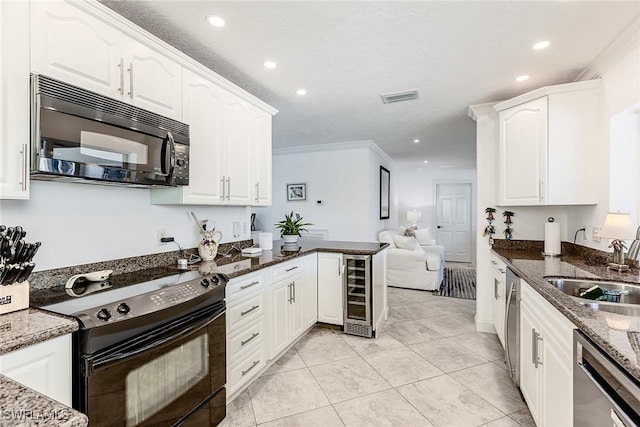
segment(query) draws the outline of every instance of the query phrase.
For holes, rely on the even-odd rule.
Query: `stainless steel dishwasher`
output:
[[[507,268],[506,275],[506,288],[507,296],[506,301],[505,324],[505,359],[511,377],[514,384],[519,388],[520,380],[519,351],[520,343],[519,331],[520,323],[520,306],[521,292],[520,279],[511,269]]]
[[[574,395],[574,426],[603,426],[628,427],[640,425],[640,388],[637,382],[625,372],[583,334],[578,330],[574,330],[574,365],[573,369],[574,379],[573,389]],[[636,340],[635,336],[629,336],[631,340]],[[628,334],[637,334],[637,332],[628,332]]]

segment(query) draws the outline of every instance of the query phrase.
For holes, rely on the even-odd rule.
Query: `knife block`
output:
[[[17,283],[10,285],[0,285],[0,315],[10,313],[16,311],[25,309],[29,307],[29,282],[26,280],[21,283]]]

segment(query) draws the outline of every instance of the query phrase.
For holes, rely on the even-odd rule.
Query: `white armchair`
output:
[[[392,229],[379,232],[379,242],[389,244],[387,255],[387,278],[388,286],[424,290],[438,290],[444,277],[444,247],[436,245],[434,241],[428,236],[428,230],[416,230],[416,238],[403,238],[402,230]]]

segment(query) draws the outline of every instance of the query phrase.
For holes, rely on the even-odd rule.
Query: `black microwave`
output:
[[[111,98],[38,74],[31,74],[31,175],[32,179],[56,180],[141,187],[189,185],[189,125],[177,121]]]

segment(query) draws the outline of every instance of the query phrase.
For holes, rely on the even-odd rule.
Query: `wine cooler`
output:
[[[372,338],[374,333],[372,324],[371,303],[371,257],[363,255],[344,255],[345,272],[343,276],[344,284],[344,332],[349,334]]]

